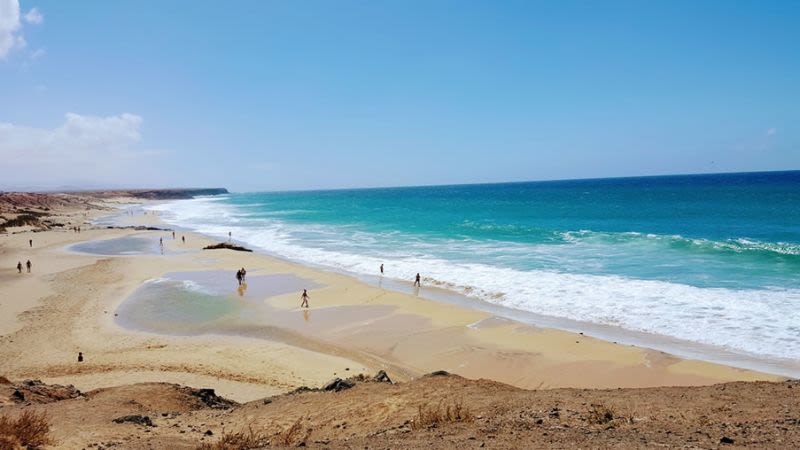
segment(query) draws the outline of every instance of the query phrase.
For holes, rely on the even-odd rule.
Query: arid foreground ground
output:
[[[737,382],[712,386],[606,390],[561,389],[532,391],[484,380],[475,381],[441,373],[398,384],[368,380],[334,383],[328,390],[305,390],[237,405],[209,393],[172,384],[152,383],[130,385],[81,393],[72,389],[27,382],[0,385],[3,415],[14,418],[25,411],[45,412],[52,426],[49,436],[56,448],[122,448],[139,449],[308,447],[337,449],[482,448],[798,448],[800,444],[800,382]],[[222,439],[243,431],[238,445],[219,446]]]

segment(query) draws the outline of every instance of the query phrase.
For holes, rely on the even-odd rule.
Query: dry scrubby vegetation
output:
[[[608,424],[612,422],[615,418],[615,412],[613,408],[606,406],[602,404],[592,404],[589,412],[588,421],[593,424],[602,425]]]
[[[300,417],[288,427],[274,435],[271,439],[266,433],[253,431],[252,427],[248,427],[248,431],[242,431],[235,433],[227,432],[223,433],[220,439],[213,443],[204,443],[195,448],[198,450],[247,450],[259,448],[271,445],[275,445],[287,447],[295,446],[308,440],[312,430],[303,426],[304,417]]]
[[[587,419],[590,424],[597,425],[604,425],[609,427],[613,427],[624,424],[632,424],[636,422],[633,414],[624,415],[616,411],[613,407],[602,404],[592,404]]]
[[[258,448],[266,446],[270,444],[268,437],[264,434],[259,432],[255,432],[251,427],[246,431],[241,431],[237,433],[233,433],[227,432],[223,433],[220,439],[214,443],[204,443],[195,448],[197,450],[246,450]]]
[[[28,449],[38,449],[48,445],[54,444],[53,440],[49,437],[50,429],[50,425],[46,415],[30,411],[25,411],[16,418],[16,419],[4,416],[0,417],[0,449],[4,450],[9,449],[27,448]]]
[[[302,423],[304,418],[300,417],[289,427],[277,434],[276,443],[283,446],[292,446],[306,441],[311,433],[311,429],[307,429],[303,434],[303,427]]]
[[[458,422],[470,422],[474,421],[474,416],[469,408],[465,407],[462,400],[457,400],[447,404],[444,400],[440,402],[434,407],[427,405],[419,405],[418,412],[410,424],[412,429],[416,430],[421,429],[434,428],[440,424]]]

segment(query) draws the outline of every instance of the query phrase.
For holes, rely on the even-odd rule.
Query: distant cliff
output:
[[[191,188],[189,189],[164,189],[142,190],[133,190],[125,191],[135,198],[140,198],[160,200],[171,199],[190,199],[199,196],[208,196],[228,194],[228,190],[224,188]]]
[[[163,200],[190,199],[199,196],[208,196],[228,194],[228,190],[224,188],[173,188],[169,189],[130,189],[118,190],[86,191],[76,192],[75,194],[98,198],[129,197],[154,200]]]

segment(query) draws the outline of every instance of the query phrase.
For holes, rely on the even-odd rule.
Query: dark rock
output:
[[[12,396],[15,401],[20,402],[25,401],[25,397],[23,393],[19,390],[17,389],[13,392]]]
[[[113,419],[113,422],[120,424],[125,423],[131,423],[144,426],[151,427],[155,427],[151,420],[149,416],[133,415],[128,415]]]
[[[349,389],[355,386],[354,382],[350,380],[343,380],[339,378],[335,378],[322,387],[322,391],[331,391],[338,392],[347,389]]]
[[[214,434],[210,429],[208,430],[204,433],[204,434],[208,436],[212,436]]]
[[[450,374],[449,372],[442,370],[438,370],[428,374],[428,376],[434,377],[437,376],[449,376]]]
[[[223,249],[227,249],[237,251],[248,252],[252,252],[252,250],[244,247],[231,244],[227,243],[218,243],[220,244],[211,245],[204,247],[203,250]]]
[[[235,402],[226,399],[216,395],[214,389],[207,389],[192,390],[191,394],[197,397],[207,406],[214,409],[227,409],[235,405]]]
[[[164,228],[148,226],[138,225],[136,226],[106,226],[106,229],[121,229],[126,230],[147,231],[173,231],[169,228]]]
[[[392,383],[392,381],[384,370],[380,370],[373,378],[373,381],[378,382],[385,382]]]
[[[731,438],[727,437],[723,437],[720,439],[720,443],[723,444],[734,444],[734,440]]]

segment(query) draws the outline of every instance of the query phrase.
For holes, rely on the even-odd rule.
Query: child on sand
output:
[[[308,308],[309,306],[308,301],[310,297],[309,296],[306,289],[304,289],[303,294],[302,292],[301,299],[302,301],[300,307],[303,308],[303,307]]]

